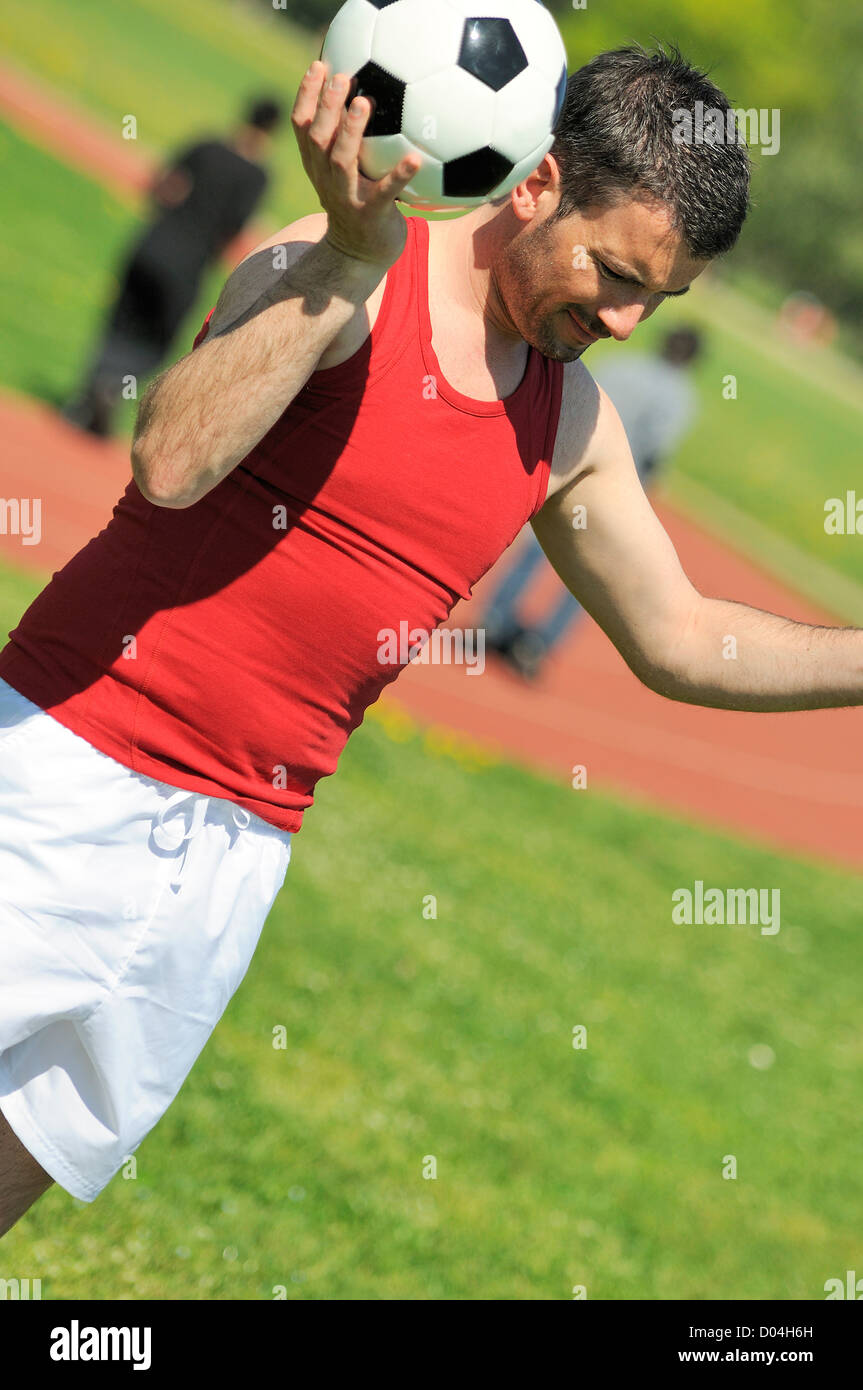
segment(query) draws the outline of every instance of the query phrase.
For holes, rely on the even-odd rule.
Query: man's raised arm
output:
[[[594,421],[579,460],[573,460],[573,478],[547,502],[533,522],[539,540],[561,579],[603,629],[643,684],[670,699],[717,708],[757,711],[789,711],[863,704],[863,629],[803,624],[738,602],[701,596],[684,573],[674,548],[641,487],[619,416],[606,395],[582,379],[576,390],[584,398],[573,403]]]
[[[418,156],[406,156],[388,176],[374,183],[359,174],[359,148],[372,105],[367,98],[357,97],[344,109],[350,78],[337,74],[324,86],[328,68],[316,61],[302,81],[291,118],[305,167],[326,214],[311,245],[300,221],[242,263],[227,282],[203,343],[155,381],[141,400],[132,448],[133,477],[142,493],[154,504],[176,508],[189,507],[217,485],[268,432],[317,368],[322,356],[365,304],[404,248],[407,226],[394,201],[416,172]],[[273,255],[273,244],[287,243],[283,264]]]

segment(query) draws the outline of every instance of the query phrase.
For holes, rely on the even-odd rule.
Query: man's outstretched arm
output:
[[[594,426],[570,482],[548,501],[532,524],[541,544],[564,583],[600,625],[643,684],[673,700],[719,708],[758,711],[788,711],[863,704],[863,629],[803,624],[738,602],[701,596],[683,571],[674,547],[643,492],[617,411],[600,391]]]

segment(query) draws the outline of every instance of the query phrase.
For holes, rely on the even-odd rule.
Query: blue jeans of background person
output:
[[[527,527],[529,533],[514,563],[507,572],[491,597],[484,615],[483,624],[490,643],[505,641],[519,628],[526,626],[539,634],[548,651],[558,643],[584,610],[577,600],[565,589],[545,620],[527,625],[523,623],[516,611],[523,593],[540,563],[546,560],[545,554],[532,529]]]

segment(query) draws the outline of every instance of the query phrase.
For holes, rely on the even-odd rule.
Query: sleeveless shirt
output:
[[[464,396],[446,381],[433,348],[428,301],[428,225],[422,217],[410,216],[405,250],[387,275],[381,307],[369,339],[344,363],[315,372],[266,435],[214,489],[188,509],[169,509],[150,504],[131,481],[106,526],[51,581],[26,612],[0,655],[0,677],[97,749],[139,773],[183,789],[229,799],[283,830],[298,831],[318,778],[333,773],[348,737],[408,657],[387,644],[387,633],[431,633],[488,570],[545,500],[562,394],[562,366],[531,348],[519,388],[503,400],[481,401]],[[206,336],[209,314],[194,346]]]

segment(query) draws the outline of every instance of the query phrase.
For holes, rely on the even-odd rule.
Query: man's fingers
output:
[[[421,166],[422,162],[420,156],[412,154],[404,157],[394,169],[378,182],[375,196],[383,199],[390,200],[397,196],[410,182]]]
[[[344,74],[336,73],[322,88],[317,110],[308,130],[308,141],[319,150],[329,151],[341,121],[345,98],[349,89],[350,78]]]
[[[367,98],[359,97],[354,99],[344,114],[331,150],[331,161],[337,168],[348,171],[358,164],[359,153],[365,127],[371,112],[371,104]]]
[[[296,130],[304,129],[311,123],[317,111],[320,94],[323,83],[328,74],[327,65],[317,59],[311,65],[301,81],[291,115],[292,122]]]

